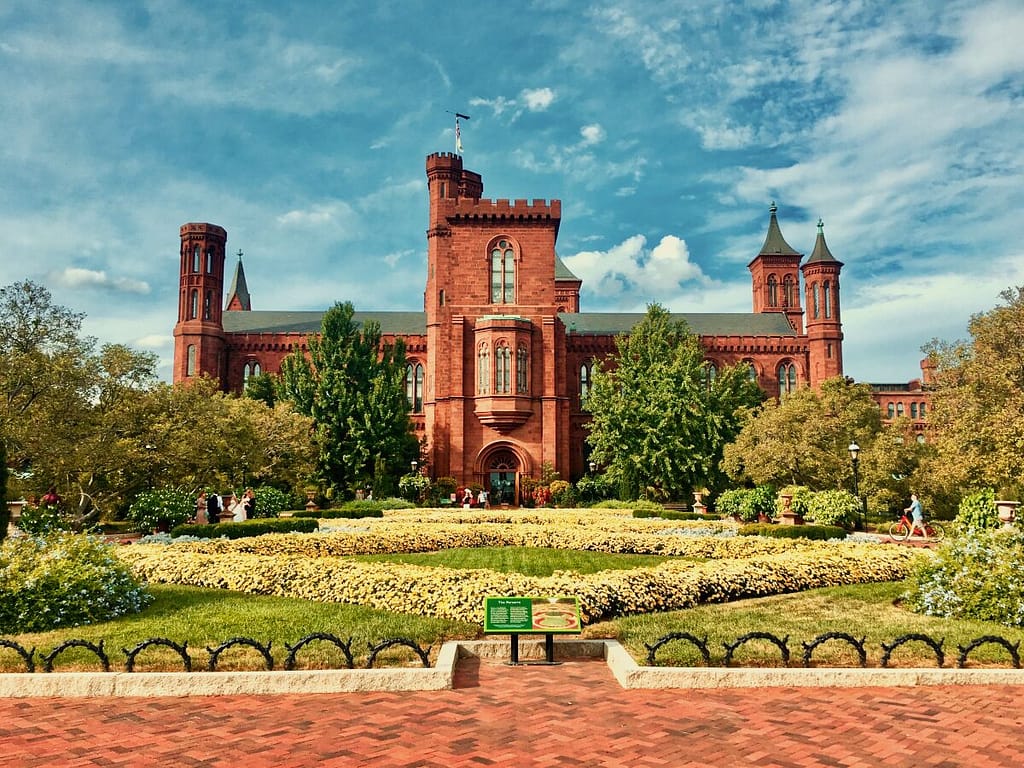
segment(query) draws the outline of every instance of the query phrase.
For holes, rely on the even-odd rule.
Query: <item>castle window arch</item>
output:
[[[482,342],[478,347],[477,356],[477,392],[480,394],[488,394],[490,390],[490,384],[491,376],[489,347],[486,342]]]
[[[926,403],[922,401],[919,405],[919,414],[921,419],[924,419],[926,414]]]
[[[892,401],[887,404],[887,418],[892,420],[895,416],[895,405]]]
[[[905,415],[905,407],[903,402],[898,402],[896,409],[897,416],[901,417]]]
[[[917,402],[911,402],[910,407],[910,417],[916,419],[918,416],[918,406]]]
[[[519,344],[517,348],[516,359],[516,390],[517,394],[525,394],[529,392],[528,363],[528,351],[525,344]]]
[[[203,320],[211,320],[212,310],[212,298],[213,294],[211,290],[206,290],[204,294],[203,309]]]
[[[717,379],[718,369],[717,364],[711,360],[706,360],[704,363],[702,373],[703,382],[706,389],[711,389],[714,385]]]
[[[248,386],[250,378],[261,375],[261,366],[258,360],[250,359],[244,364],[243,371],[243,388]]]
[[[792,275],[786,275],[783,279],[783,283],[782,302],[784,307],[793,307],[797,305],[795,298],[795,284]]]
[[[206,251],[206,257],[205,270],[206,274],[212,274],[213,270],[214,252],[212,247],[208,247]]]
[[[196,375],[197,371],[197,350],[196,345],[188,345],[186,357],[186,376],[192,377]]]
[[[197,289],[192,289],[190,296],[190,313],[189,315],[190,319],[197,319],[199,315],[199,293]]]
[[[831,283],[828,281],[824,281],[822,289],[823,293],[824,313],[825,318],[832,318]]]
[[[579,393],[581,404],[585,404],[586,399],[589,394],[591,383],[591,365],[588,361],[580,365],[580,380]]]
[[[767,280],[768,296],[768,307],[776,307],[778,304],[778,283],[775,274],[769,275]]]
[[[796,365],[790,361],[783,361],[778,367],[777,371],[779,387],[779,396],[782,397],[796,391],[797,387],[797,374]]]
[[[490,302],[494,304],[510,304],[515,302],[515,285],[517,252],[513,241],[507,237],[500,237],[493,240],[489,249],[490,271]]]
[[[507,341],[501,340],[496,343],[494,352],[495,364],[495,383],[494,390],[496,394],[509,394],[511,391],[511,383],[512,353]]]
[[[423,402],[424,368],[422,364],[417,362],[411,362],[407,365],[405,381],[407,399],[412,413],[423,413]]]
[[[820,318],[820,307],[819,286],[816,282],[811,285],[812,312],[812,316],[816,319]]]
[[[201,245],[195,245],[193,250],[192,271],[194,273],[199,273],[200,269],[201,249]]]
[[[747,379],[752,383],[757,384],[758,380],[758,373],[754,361],[751,359],[745,359],[740,361],[747,366]]]

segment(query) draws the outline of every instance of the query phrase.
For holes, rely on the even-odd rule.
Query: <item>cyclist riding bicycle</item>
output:
[[[907,535],[908,538],[913,536],[915,529],[920,529],[922,538],[927,538],[928,535],[924,523],[922,506],[916,493],[911,493],[911,505],[903,511],[910,512],[912,516],[912,523],[909,531]]]

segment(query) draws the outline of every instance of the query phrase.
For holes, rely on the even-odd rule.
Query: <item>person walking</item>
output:
[[[911,493],[911,505],[903,510],[907,512],[911,513],[912,521],[910,529],[908,533],[908,538],[913,536],[915,530],[919,528],[921,533],[922,538],[927,538],[927,533],[923,519],[923,510],[919,499],[916,493]]]
[[[215,490],[207,495],[207,520],[209,524],[215,524],[219,523],[219,515],[221,508],[221,500]]]

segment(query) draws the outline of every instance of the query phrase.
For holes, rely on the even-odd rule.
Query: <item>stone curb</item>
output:
[[[452,689],[456,664],[460,658],[509,659],[510,641],[493,640],[444,642],[433,668],[404,668],[243,672],[83,673],[0,673],[0,698],[63,697],[131,697],[312,694],[381,691],[387,692]],[[908,687],[932,685],[1024,685],[1024,670],[917,668],[900,669],[826,668],[708,668],[640,667],[619,642],[612,640],[570,640],[555,641],[555,661],[576,658],[604,658],[615,678],[624,689],[692,689],[766,687]],[[528,662],[544,659],[544,640],[520,637],[519,648],[520,661]]]

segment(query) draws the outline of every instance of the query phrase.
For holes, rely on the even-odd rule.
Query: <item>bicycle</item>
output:
[[[905,512],[901,514],[900,519],[890,525],[889,530],[889,534],[892,539],[898,541],[905,541],[909,539],[912,528],[912,522]],[[945,537],[945,532],[943,528],[940,524],[932,522],[924,522],[925,535],[923,541],[940,541]]]

